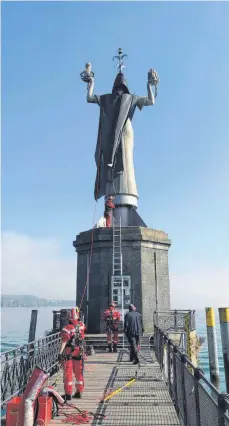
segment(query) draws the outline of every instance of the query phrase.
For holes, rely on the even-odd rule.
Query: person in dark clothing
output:
[[[134,365],[139,363],[138,352],[137,348],[138,348],[140,341],[140,336],[142,336],[144,332],[142,317],[141,313],[136,312],[136,308],[133,304],[129,304],[129,312],[125,315],[124,324],[124,333],[126,334],[128,341],[130,345],[130,361],[133,361]]]

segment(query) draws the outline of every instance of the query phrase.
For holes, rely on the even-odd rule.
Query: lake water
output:
[[[2,308],[1,313],[1,352],[6,351],[10,348],[25,344],[28,340],[28,335],[31,312],[31,308]],[[43,337],[46,330],[52,330],[52,308],[48,307],[39,308],[36,335],[36,339]],[[221,391],[225,392],[225,381],[221,346],[219,322],[217,322],[216,328],[217,332],[218,348],[220,372],[220,387]],[[207,340],[206,340],[201,350],[199,367],[202,368],[209,379],[208,353],[207,346]],[[196,312],[196,317],[197,331],[198,335],[206,337],[205,314],[204,310],[201,312]],[[67,308],[64,306],[57,309]]]

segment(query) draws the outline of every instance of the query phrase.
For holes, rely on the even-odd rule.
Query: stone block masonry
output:
[[[170,294],[168,260],[168,250],[171,244],[167,234],[165,232],[143,227],[127,227],[122,229],[123,274],[131,277],[131,302],[135,304],[137,309],[143,316],[145,332],[153,332],[153,312],[157,309],[162,311],[170,309]],[[112,255],[112,228],[98,228],[94,230],[94,236],[93,251],[89,283],[89,300],[88,333],[104,333],[103,313],[111,299]],[[90,257],[92,234],[92,229],[78,235],[73,243],[78,256],[77,263],[77,305],[79,305],[83,294],[87,278],[87,267]],[[87,292],[85,292],[82,308],[86,313]]]

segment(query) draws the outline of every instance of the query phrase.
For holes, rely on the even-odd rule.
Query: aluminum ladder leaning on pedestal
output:
[[[119,289],[121,286],[121,306],[122,318],[123,324],[124,322],[124,308],[123,275],[122,249],[121,228],[121,217],[118,219],[113,218],[113,273],[113,286],[117,286]],[[123,334],[123,340],[122,345],[124,349],[124,332]]]

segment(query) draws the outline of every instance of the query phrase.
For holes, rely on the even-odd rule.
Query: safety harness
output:
[[[107,331],[112,331],[116,330],[117,326],[117,319],[114,318],[113,313],[110,309],[110,313],[109,316],[106,317],[105,322],[106,320],[106,325]]]
[[[107,216],[111,216],[112,211],[113,207],[110,206],[111,202],[108,200],[105,204],[105,208],[104,215]]]
[[[75,360],[79,360],[84,359],[84,346],[82,337],[80,331],[80,326],[78,325],[75,326],[75,331],[74,335],[70,338],[66,345],[66,348],[70,348],[71,350],[71,354],[69,355],[65,355],[66,360],[71,359]],[[79,356],[72,356],[72,354],[77,346],[78,347],[79,347],[80,352]]]

